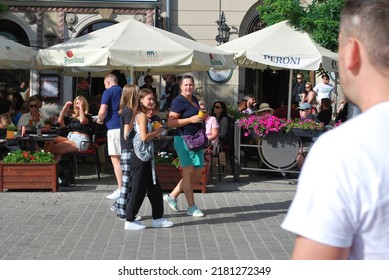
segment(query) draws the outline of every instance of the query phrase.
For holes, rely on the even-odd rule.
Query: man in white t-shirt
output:
[[[316,85],[313,89],[314,92],[316,92],[316,100],[318,104],[317,107],[316,105],[318,111],[320,111],[321,100],[324,98],[329,98],[332,102],[335,95],[335,89],[333,85],[329,83],[329,78],[328,74],[322,74],[321,77],[323,82],[319,84]]]
[[[297,234],[292,259],[389,259],[389,149],[385,147],[389,140],[389,129],[386,129],[389,116],[389,48],[389,30],[378,26],[389,26],[389,7],[386,0],[345,0],[341,21],[339,40],[339,63],[340,77],[346,98],[361,109],[361,114],[319,137],[309,152],[300,175],[295,198],[282,225],[284,229]],[[318,181],[317,170],[323,170]]]

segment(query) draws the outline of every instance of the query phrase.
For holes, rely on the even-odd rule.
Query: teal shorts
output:
[[[204,149],[203,149],[196,151],[189,151],[183,140],[184,139],[180,136],[175,136],[174,139],[174,147],[178,155],[180,162],[180,166],[183,167],[193,166],[196,168],[203,168],[204,164]]]

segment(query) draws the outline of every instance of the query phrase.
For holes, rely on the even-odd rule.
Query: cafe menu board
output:
[[[53,74],[42,74],[40,77],[40,94],[41,94],[43,98],[59,98],[59,75]]]

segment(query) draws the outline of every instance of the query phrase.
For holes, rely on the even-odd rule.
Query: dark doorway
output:
[[[273,108],[278,108],[281,104],[283,99],[288,96],[289,76],[289,70],[280,70],[274,71],[270,69],[261,70],[246,68],[245,71],[245,94],[253,94],[255,97],[258,104],[264,102],[268,103]],[[251,23],[248,29],[248,34],[264,28],[266,27],[260,19],[259,14]]]

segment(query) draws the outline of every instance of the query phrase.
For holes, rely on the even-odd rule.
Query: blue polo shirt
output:
[[[101,103],[102,104],[108,105],[107,114],[105,118],[105,123],[107,127],[108,130],[115,129],[120,129],[120,123],[119,108],[122,91],[121,87],[117,85],[114,85],[103,92]]]

